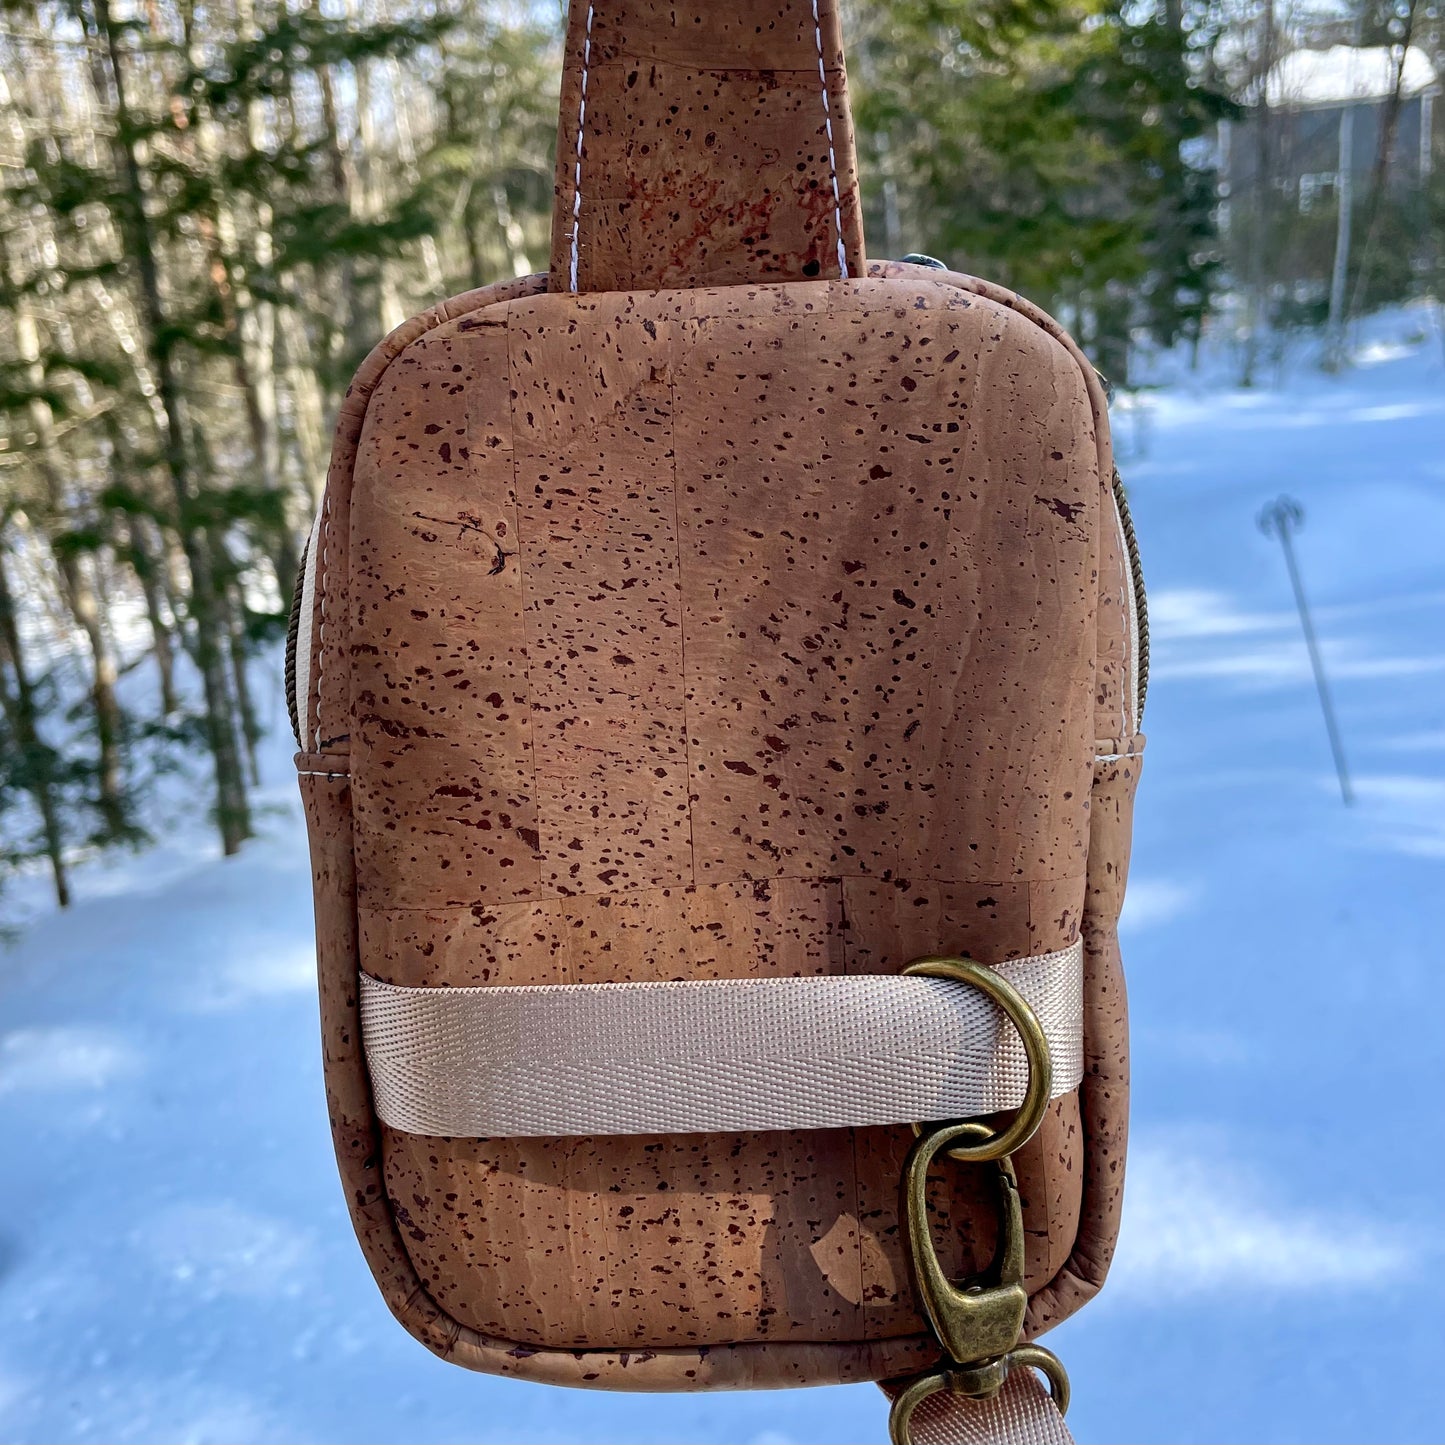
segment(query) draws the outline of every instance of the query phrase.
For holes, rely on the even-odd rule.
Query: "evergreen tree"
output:
[[[50,859],[63,896],[67,850],[139,838],[149,775],[138,754],[190,740],[206,748],[213,777],[212,811],[226,852],[248,835],[261,719],[248,664],[282,628],[305,530],[321,488],[335,409],[354,368],[386,329],[447,294],[497,278],[545,252],[559,36],[524,8],[479,2],[447,13],[383,1],[337,13],[312,0],[243,0],[218,8],[185,0],[5,0],[0,38],[0,551],[24,570],[24,585],[7,593],[12,636],[0,640],[0,789],[6,834],[0,873],[38,851]],[[119,700],[118,677],[143,660],[153,662],[156,690]]]
[[[402,0],[230,0],[0,0],[0,873],[43,859],[62,901],[76,851],[142,839],[154,773],[183,743],[199,751],[211,773],[210,805],[224,849],[234,852],[249,834],[264,706],[253,694],[256,660],[281,630],[303,538],[323,483],[334,416],[353,369],[386,330],[444,296],[544,265],[549,239],[562,9],[506,0],[456,0],[440,8]],[[1250,9],[1192,0],[853,0],[846,27],[871,245],[880,255],[922,250],[1018,289],[1061,315],[1113,380],[1128,381],[1128,341],[1142,329],[1163,345],[1198,335],[1221,279],[1209,134],[1230,93],[1249,99],[1289,38],[1271,0]],[[1439,185],[1402,209],[1383,185],[1362,220],[1354,306],[1413,287],[1445,252]],[[1230,197],[1231,268],[1261,337],[1292,277],[1314,264],[1314,219]],[[1441,53],[1441,0],[1369,0],[1368,35]],[[1260,194],[1270,201],[1268,114],[1252,134],[1262,153]]]
[[[1114,380],[1126,381],[1128,331],[1141,324],[1165,345],[1197,329],[1207,306],[1218,262],[1213,243],[1214,175],[1191,146],[1229,105],[1193,75],[1188,15],[1100,0],[902,0],[861,18],[858,110],[865,176],[877,177],[869,197],[873,234],[886,234],[902,223],[908,249],[924,251],[1012,287],[1062,314]]]

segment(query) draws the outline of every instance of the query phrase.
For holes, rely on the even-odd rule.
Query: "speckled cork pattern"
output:
[[[1126,1127],[1127,1039],[1116,936],[1141,743],[1130,720],[1126,566],[1110,514],[1108,422],[1097,380],[1069,337],[1027,302],[975,278],[864,259],[838,16],[832,0],[738,0],[734,5],[601,0],[572,5],[562,94],[551,272],[452,299],[388,336],[359,372],[343,405],[320,527],[300,770],[312,845],[328,1099],[339,1164],[358,1237],[391,1310],[431,1350],[472,1368],[556,1383],[632,1389],[753,1387],[895,1377],[932,1361],[899,1246],[896,1194],[908,1133],[897,1129],[667,1139],[443,1141],[385,1131],[375,1120],[358,1032],[356,972],[423,986],[896,970],[915,955],[947,949],[990,960],[1086,941],[1086,1075],[1017,1160],[1029,1239],[1030,1334],[1066,1316],[1101,1284],[1117,1229]],[[991,1252],[993,1221],[968,1173],[941,1170],[932,1202],[943,1257],[960,1272]]]
[[[1092,757],[1093,567],[1099,490],[1078,373],[1063,352],[1041,373],[1024,343],[1038,333],[1007,313],[939,285],[868,282],[755,290],[756,315],[684,317],[708,292],[625,299],[541,297],[432,334],[396,361],[372,406],[352,504],[356,779],[363,893],[381,885],[393,907],[495,902],[783,876],[1019,879],[1082,878],[1087,844],[1087,760]],[[877,388],[852,432],[820,449],[813,428],[832,394]],[[1023,455],[1000,462],[989,449],[1018,443],[1009,414],[1052,407]],[[1018,576],[1017,556],[1029,547],[1049,555],[1044,576]],[[738,437],[737,410],[769,420]],[[1019,810],[1000,827],[1001,796]]]
[[[344,762],[308,769],[307,791],[343,789],[356,873],[352,960],[391,981],[435,985],[890,970],[941,947],[993,959],[1059,946],[1095,926],[1106,966],[1113,921],[1091,922],[1090,794],[1099,714],[1101,502],[1097,406],[1074,356],[1007,303],[907,268],[890,280],[617,297],[518,297],[439,322],[398,349],[367,399],[347,509],[345,625],[320,651],[320,693],[349,694]],[[898,1245],[896,1194],[905,1130],[675,1140],[433,1141],[384,1132],[388,1229],[357,1219],[392,1305],[432,1347],[483,1368],[556,1376],[552,1350],[586,1346],[593,1363],[648,1353],[650,1383],[784,1383],[896,1372],[927,1353]],[[1066,1313],[1094,1277],[1076,1258],[1081,1220],[1110,1210],[1089,1194],[1080,1100],[1067,1097],[1021,1160],[1038,1326]],[[991,1247],[991,1222],[966,1175],[938,1181],[938,1228],[961,1270]],[[342,1139],[371,1124],[355,1099],[337,1145],[370,1176],[353,1210],[382,1210],[376,1156]],[[343,914],[351,895],[331,877],[328,909]],[[327,1037],[355,1006],[343,985]],[[1043,665],[1023,672],[1010,659],[1034,649]],[[698,1366],[724,1345],[734,1366]],[[1022,549],[1035,571],[1013,576]]]
[[[711,285],[862,274],[863,246],[857,167],[835,0],[743,0],[658,4],[653,0],[610,0],[572,6],[561,100],[551,272],[555,290],[618,291],[657,286]]]

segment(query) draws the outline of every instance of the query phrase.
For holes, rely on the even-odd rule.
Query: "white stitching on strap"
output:
[[[1020,1039],[986,995],[965,984],[922,976],[856,975],[516,987],[399,987],[362,974],[359,981],[362,1028],[378,1116],[393,1128],[441,1137],[549,1137],[845,1127],[967,1117],[1018,1106],[1024,1095],[1029,1069]],[[1035,1009],[1052,1050],[1055,1097],[1074,1089],[1082,1075],[1082,944],[996,966]]]
[[[582,172],[585,118],[595,6],[589,3],[586,16],[578,118],[575,147],[574,188],[570,242],[569,289],[575,294],[579,289],[580,214],[582,202]],[[833,192],[837,256],[841,277],[846,279],[849,275],[844,237],[840,187],[818,0],[813,0],[811,6],[827,139],[831,183]]]
[[[586,16],[579,107],[577,126],[573,210],[570,244],[570,290],[575,294],[579,288],[579,238],[583,149],[583,140],[594,14],[594,6],[589,4]]]
[[[819,0],[812,0],[812,11],[827,138],[829,163],[834,200],[835,225],[837,234],[837,254],[841,277],[845,279],[849,276],[844,239],[840,189],[835,151],[832,120],[819,13]]]
[[[308,541],[299,610],[296,648],[293,660],[293,685],[295,693],[298,740],[303,749],[309,749],[314,735],[311,730],[311,683],[312,633],[314,620],[316,581],[320,564],[321,536],[325,500],[316,511]]]

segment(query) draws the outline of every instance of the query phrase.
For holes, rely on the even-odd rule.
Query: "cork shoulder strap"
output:
[[[861,275],[864,262],[857,170],[836,0],[684,0],[666,5],[643,0],[571,0],[561,101],[550,271],[552,291],[590,292],[838,278]]]

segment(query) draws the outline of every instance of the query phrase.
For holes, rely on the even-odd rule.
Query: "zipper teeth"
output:
[[[305,745],[301,737],[298,707],[296,674],[295,669],[299,635],[301,609],[310,543],[309,537],[303,548],[289,613],[287,637],[285,652],[285,692],[288,715],[298,748],[304,751]]]
[[[1149,678],[1149,631],[1147,597],[1140,552],[1125,489],[1119,472],[1116,467],[1113,474],[1113,491],[1121,522],[1128,558],[1137,619],[1137,636],[1135,726],[1141,726]]]

